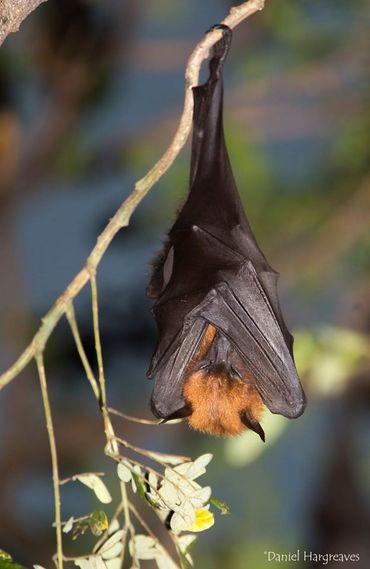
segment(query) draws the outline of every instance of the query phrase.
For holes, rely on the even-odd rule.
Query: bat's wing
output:
[[[294,340],[292,335],[289,331],[284,320],[281,309],[278,294],[278,283],[279,273],[271,269],[267,271],[265,270],[259,272],[259,281],[267,297],[276,317],[292,358],[293,358],[293,346]]]
[[[187,368],[195,354],[207,327],[207,321],[201,318],[195,318],[187,317],[183,328],[168,347],[165,353],[155,353],[158,357],[156,361],[153,360],[149,372],[149,378],[152,374],[156,378],[151,400],[152,409],[155,415],[161,418],[166,419],[177,416],[181,416],[183,410],[186,405],[182,394],[184,377]]]
[[[238,274],[231,279],[227,278],[217,286],[212,293],[196,311],[199,316],[212,324],[228,338],[230,343],[239,354],[256,380],[256,388],[265,404],[271,412],[291,418],[297,417],[303,413],[305,406],[305,398],[290,351],[282,331],[280,324],[251,262],[247,261],[242,267]]]
[[[163,363],[178,347],[187,336],[189,326],[187,326],[188,316],[195,308],[201,304],[208,292],[220,282],[220,269],[228,270],[232,273],[237,272],[243,260],[242,256],[225,245],[205,230],[195,225],[188,229],[171,232],[171,247],[168,251],[166,258],[153,274],[157,274],[156,281],[152,279],[151,286],[159,296],[152,310],[156,320],[159,340],[148,373],[148,377],[156,376],[158,368],[163,367]]]
[[[182,262],[173,285],[164,296],[164,300],[155,307],[155,316],[158,324],[160,340],[148,375],[156,377],[152,400],[153,409],[158,416],[165,418],[173,415],[185,406],[182,391],[185,371],[195,354],[208,324],[213,324],[229,341],[256,380],[256,387],[267,407],[273,412],[289,417],[298,417],[304,410],[305,400],[291,354],[291,343],[284,333],[281,315],[271,303],[251,261],[233,253],[235,262],[228,268],[224,264],[224,270],[208,272],[210,259],[220,268],[220,261],[227,253],[226,246],[199,228],[191,230],[185,239],[183,235],[180,243],[190,245],[192,236],[195,250],[204,246],[214,254],[204,259],[204,281],[210,273],[214,275],[214,282],[206,282],[207,295],[198,290],[187,296],[183,294],[182,285],[187,289],[185,267]],[[267,286],[276,286],[276,274],[267,274]],[[171,298],[171,290],[175,290],[180,295]],[[173,314],[173,320],[169,319],[168,314]],[[203,278],[198,274],[197,282]]]

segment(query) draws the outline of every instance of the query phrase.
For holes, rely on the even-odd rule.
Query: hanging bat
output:
[[[295,368],[292,349],[293,339],[283,320],[277,292],[277,274],[270,266],[258,246],[243,209],[231,168],[223,134],[223,64],[231,43],[231,31],[227,26],[215,26],[223,31],[223,38],[215,44],[209,66],[210,74],[206,83],[193,89],[194,101],[190,186],[188,197],[169,233],[163,249],[156,260],[147,295],[156,300],[152,310],[157,324],[159,339],[147,376],[156,379],[151,401],[153,414],[164,421],[185,416],[192,428],[215,435],[237,435],[248,427],[264,438],[264,432],[259,422],[265,405],[272,412],[292,419],[301,415],[305,407],[305,397]]]

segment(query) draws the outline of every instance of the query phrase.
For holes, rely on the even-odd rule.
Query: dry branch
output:
[[[41,4],[47,0],[0,0],[0,47],[6,38],[10,33],[18,31],[21,24],[29,15],[33,11]]]

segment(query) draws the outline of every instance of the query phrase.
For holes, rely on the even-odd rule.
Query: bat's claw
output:
[[[263,429],[259,423],[249,414],[245,411],[241,414],[241,420],[243,423],[247,428],[252,430],[258,434],[263,442],[265,442],[265,434]]]
[[[222,63],[225,59],[227,55],[230,48],[232,37],[232,30],[227,26],[223,24],[218,24],[213,26],[209,29],[207,33],[209,33],[215,30],[223,30],[223,35],[219,41],[214,44],[213,49],[213,57],[219,62],[217,63]]]

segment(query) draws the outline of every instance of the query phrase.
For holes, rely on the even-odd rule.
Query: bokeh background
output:
[[[225,72],[225,129],[234,172],[253,229],[272,266],[281,273],[280,287],[283,309],[295,339],[296,360],[309,400],[306,413],[294,422],[266,415],[264,425],[268,441],[264,447],[253,434],[227,442],[190,432],[185,425],[150,427],[125,422],[119,427],[129,441],[143,447],[195,456],[208,451],[215,455],[206,477],[216,496],[230,504],[232,516],[217,517],[215,527],[201,535],[194,552],[197,568],[270,568],[263,551],[359,552],[358,568],[370,566],[369,408],[370,404],[370,285],[369,58],[369,8],[366,0],[268,0],[264,11],[247,20],[237,29]],[[30,340],[41,318],[83,264],[100,231],[141,175],[159,158],[173,135],[182,106],[184,65],[191,50],[204,31],[224,17],[232,3],[224,0],[47,0],[0,49],[0,365],[4,371]],[[190,149],[186,149],[137,210],[128,229],[116,238],[99,268],[102,334],[110,404],[123,411],[148,418],[151,386],[144,376],[155,344],[155,329],[144,290],[150,274],[150,262],[186,193]],[[37,562],[48,567],[54,550],[53,509],[49,451],[37,378],[32,365],[0,394],[0,546],[28,567]],[[61,322],[49,344],[46,357],[62,476],[84,471],[106,471],[106,482],[114,481],[115,466],[103,455],[101,420],[80,367],[67,325]],[[89,491],[73,485],[63,491],[63,518],[85,513],[97,507]],[[84,290],[77,302],[79,323],[88,354],[93,355],[89,293]],[[307,567],[311,564],[283,563],[284,567]]]

